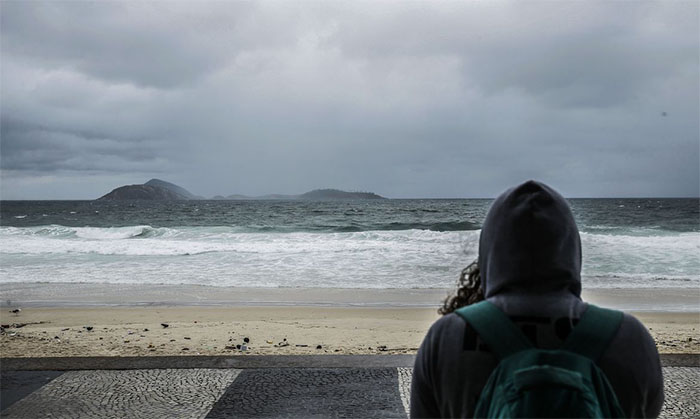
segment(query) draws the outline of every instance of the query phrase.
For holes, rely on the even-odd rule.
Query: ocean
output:
[[[0,283],[64,283],[201,285],[221,287],[288,287],[412,289],[454,287],[460,270],[477,257],[480,227],[492,200],[457,199],[451,200],[269,201],[143,201],[121,202],[89,201],[0,201]],[[583,251],[583,283],[586,288],[700,288],[700,201],[696,199],[570,199],[570,203],[581,232]]]

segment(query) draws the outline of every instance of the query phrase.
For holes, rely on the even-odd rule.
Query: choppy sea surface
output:
[[[34,282],[197,285],[239,287],[424,288],[452,288],[461,269],[477,257],[480,228],[492,200],[254,201],[101,202],[95,201],[0,201],[0,283]],[[582,235],[584,288],[700,288],[700,201],[696,199],[570,199],[570,203]]]

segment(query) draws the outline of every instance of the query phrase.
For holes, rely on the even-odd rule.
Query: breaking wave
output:
[[[449,223],[445,225],[392,223],[381,229],[357,231],[304,231],[282,232],[263,226],[244,227],[216,226],[156,227],[145,225],[106,228],[51,225],[28,227],[0,227],[0,281],[160,283],[261,287],[271,286],[373,288],[450,288],[454,285],[460,270],[477,257],[479,232],[470,224]],[[584,285],[595,288],[618,287],[697,287],[700,283],[700,232],[661,232],[651,229],[645,236],[639,229],[632,234],[582,231]]]

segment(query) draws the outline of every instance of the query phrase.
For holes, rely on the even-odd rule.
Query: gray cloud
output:
[[[192,84],[226,60],[235,49],[235,45],[212,34],[210,25],[219,26],[223,35],[236,25],[235,15],[244,14],[251,6],[241,3],[228,5],[233,9],[227,15],[232,20],[227,22],[212,13],[204,16],[209,22],[200,19],[193,10],[183,10],[178,14],[178,3],[84,3],[76,2],[30,3],[8,2],[3,5],[3,51],[31,60],[35,65],[48,69],[66,66],[99,79],[163,88]]]
[[[370,190],[393,197],[445,197],[490,196],[527,177],[548,181],[570,196],[697,196],[699,187],[699,36],[697,3],[640,3],[636,2],[487,4],[481,3],[412,4],[370,3],[142,3],[6,2],[2,4],[2,102],[0,106],[2,188],[3,198],[41,198],[64,190],[66,198],[92,198],[122,183],[137,183],[157,174],[203,195],[238,193],[297,193],[318,187]],[[95,182],[88,189],[71,188],[80,172],[89,172]]]
[[[15,121],[4,117],[1,121],[0,134],[4,140],[0,162],[4,170],[43,172],[69,171],[122,172],[148,164],[152,170],[157,171],[157,165],[163,163],[161,151],[153,141],[124,141],[124,139],[113,138],[93,132],[85,132],[54,129],[21,121]]]

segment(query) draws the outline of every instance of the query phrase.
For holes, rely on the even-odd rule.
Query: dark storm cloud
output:
[[[90,198],[122,183],[142,182],[157,174],[203,195],[226,194],[298,193],[318,187],[370,190],[393,197],[441,197],[492,196],[512,184],[532,177],[551,183],[568,196],[650,196],[697,195],[699,186],[698,91],[698,4],[693,2],[668,4],[632,2],[574,3],[285,3],[165,3],[3,2],[2,7],[2,196],[39,199],[46,190],[66,197]],[[90,172],[94,186],[80,195],[71,188],[80,172]]]
[[[148,164],[152,166],[158,163],[161,153],[153,142],[145,141],[127,141],[94,132],[85,132],[55,129],[22,121],[15,121],[3,117],[0,121],[0,134],[3,138],[2,153],[0,160],[3,170],[18,171],[53,172],[63,170],[76,171],[123,172],[135,165]]]

